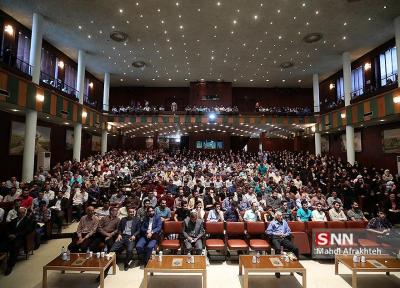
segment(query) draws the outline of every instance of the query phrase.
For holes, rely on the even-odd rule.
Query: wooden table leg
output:
[[[303,288],[306,288],[307,287],[307,283],[306,270],[305,270],[301,273],[303,273],[302,280],[302,284]]]
[[[100,288],[104,288],[104,270],[101,270],[100,273]]]
[[[202,288],[207,288],[207,272],[206,269],[203,273],[202,272],[203,276]]]
[[[240,256],[239,257],[239,275],[242,275],[242,266]]]
[[[386,272],[386,275],[390,275],[390,272]]]
[[[47,288],[47,269],[45,268],[43,268],[43,275],[42,286],[43,288]]]
[[[112,263],[113,267],[113,275],[116,275],[117,266],[116,263],[116,257],[114,254],[113,265]]]
[[[244,288],[248,288],[248,272],[246,269],[244,272],[243,282],[243,286]]]
[[[335,275],[338,275],[338,266],[339,262],[336,256],[335,259]]]
[[[355,271],[353,271],[352,274],[352,288],[357,288],[357,275]]]
[[[148,284],[148,273],[147,269],[144,269],[144,273],[143,284],[143,288],[147,288]]]

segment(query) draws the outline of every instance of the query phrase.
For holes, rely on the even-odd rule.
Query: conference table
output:
[[[287,262],[279,255],[260,255],[260,263],[252,263],[252,255],[240,255],[239,260],[239,275],[243,275],[243,288],[249,288],[248,281],[249,273],[280,273],[289,272],[292,276],[294,272],[302,273],[302,284],[303,288],[306,288],[307,283],[306,280],[306,270],[299,261],[291,261]]]
[[[335,255],[335,275],[338,275],[339,263],[343,264],[345,266],[351,270],[352,274],[352,287],[357,288],[357,273],[360,272],[370,272],[368,273],[385,272],[387,276],[392,272],[400,272],[400,260],[396,259],[396,258],[389,255],[384,254],[382,255],[365,255],[366,262],[356,262],[358,263],[353,262],[353,255]]]
[[[143,288],[147,288],[148,286],[149,276],[153,276],[155,272],[156,273],[189,274],[202,274],[202,288],[207,288],[207,281],[206,258],[204,255],[194,255],[194,263],[187,263],[187,256],[177,255],[163,255],[161,262],[157,256],[155,259],[150,259],[144,269]]]
[[[104,288],[104,278],[105,270],[112,265],[113,269],[113,274],[116,275],[116,254],[112,252],[108,254],[108,257],[96,257],[94,254],[91,258],[86,258],[86,253],[71,253],[69,261],[62,260],[59,256],[54,259],[43,267],[43,278],[42,287],[47,288],[47,272],[50,270],[62,271],[63,274],[65,271],[96,272],[100,272],[100,288]]]

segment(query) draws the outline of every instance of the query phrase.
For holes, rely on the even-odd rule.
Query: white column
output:
[[[400,16],[399,16],[394,20],[395,32],[395,38],[396,44],[397,50],[396,48],[397,54],[397,67],[400,67]],[[400,81],[398,81],[398,87],[400,87]]]
[[[315,132],[315,155],[321,155],[321,136],[320,132]]]
[[[344,86],[345,106],[349,106],[351,99],[351,88],[352,90],[351,81],[351,57],[349,52],[344,52],[342,56],[343,64],[343,72]],[[347,161],[353,166],[355,161],[354,138],[354,127],[350,125],[346,125],[346,145]]]
[[[102,129],[101,144],[101,154],[104,155],[107,151],[107,134],[108,134],[106,129],[104,129],[103,131]]]
[[[320,112],[319,87],[319,77],[317,73],[314,73],[313,76],[313,95],[314,109],[314,113],[318,113]]]
[[[22,175],[22,181],[26,182],[30,182],[33,178],[34,170],[35,144],[36,135],[37,121],[37,111],[28,109],[26,110],[25,129],[24,149],[23,152]],[[4,162],[3,165],[7,165]]]
[[[104,81],[103,98],[103,111],[109,111],[109,98],[110,80],[110,75],[109,73],[105,73],[104,77]]]
[[[354,137],[354,127],[350,125],[347,125],[346,128],[346,144],[347,158],[347,162],[348,162],[352,165],[354,165],[355,159]]]
[[[78,123],[74,124],[74,134],[73,153],[73,159],[79,162],[80,162],[81,150],[81,140],[82,128],[82,124]]]
[[[85,78],[85,62],[86,54],[83,50],[79,50],[78,53],[78,60],[77,79],[77,84],[76,86],[79,94],[77,95],[79,99],[79,103],[83,105],[83,101],[84,97],[83,98],[85,87],[84,88]]]
[[[32,68],[32,83],[39,84],[40,77],[41,63],[41,54],[42,42],[43,30],[42,32],[43,17],[39,14],[35,13],[33,14],[32,29],[31,43],[29,63]]]
[[[343,72],[344,86],[345,106],[346,106],[350,105],[351,97],[351,57],[349,52],[344,52],[342,56],[343,64]]]

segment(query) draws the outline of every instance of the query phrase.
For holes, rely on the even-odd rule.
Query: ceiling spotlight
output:
[[[323,37],[324,36],[320,33],[314,32],[315,33],[310,33],[306,35],[303,39],[304,42],[307,43],[314,43],[320,41]]]

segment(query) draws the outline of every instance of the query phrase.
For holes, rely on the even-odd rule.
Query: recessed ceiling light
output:
[[[82,26],[80,25],[79,24],[78,29],[82,29]]]
[[[237,24],[237,20],[233,20],[233,24]]]
[[[217,6],[220,6],[222,4],[219,2],[217,2]]]
[[[258,15],[254,15],[253,17],[256,21],[258,19]]]
[[[123,13],[123,9],[119,9],[119,12],[122,13]]]
[[[345,36],[343,36],[342,39],[345,40],[348,38]]]

